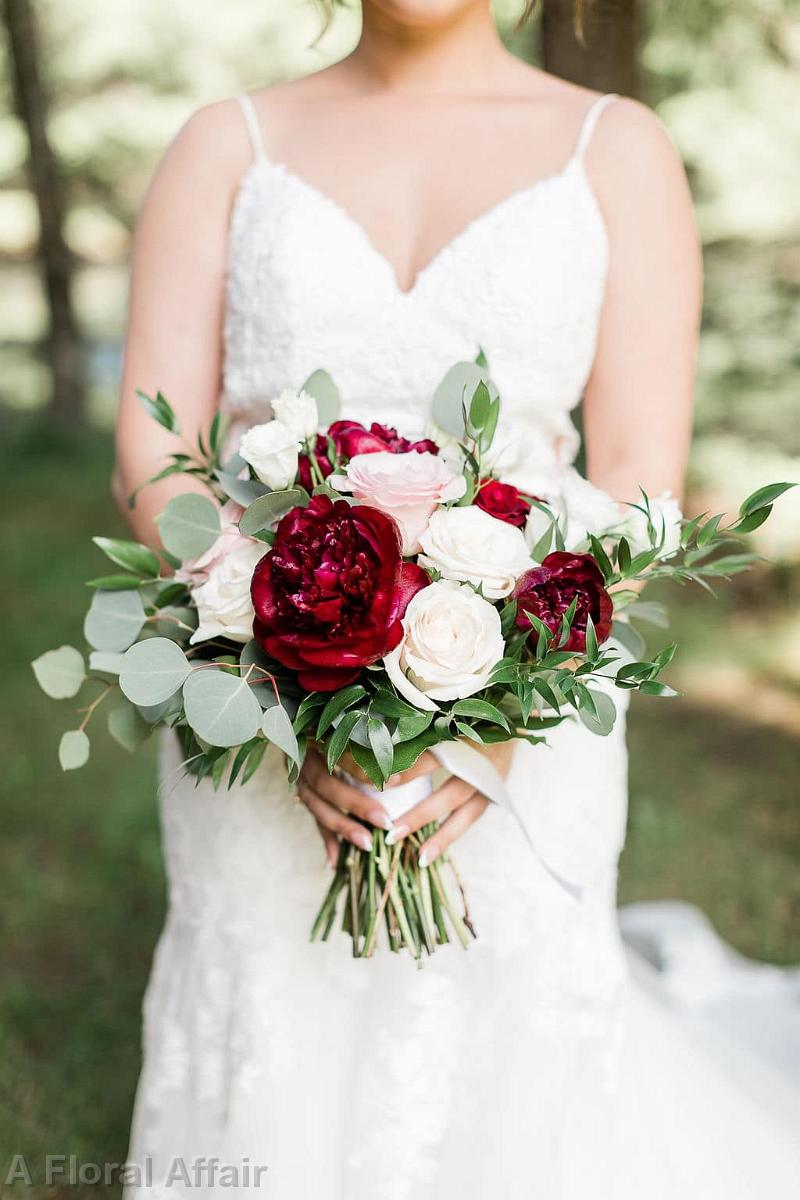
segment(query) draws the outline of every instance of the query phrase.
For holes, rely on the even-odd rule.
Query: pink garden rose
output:
[[[464,494],[466,483],[463,475],[457,473],[440,457],[427,452],[414,451],[402,453],[380,451],[355,455],[351,458],[344,474],[330,477],[330,481],[338,490],[351,492],[357,500],[379,509],[395,519],[401,530],[404,556],[415,554],[420,548],[419,538],[427,526],[430,516],[439,504],[458,499]]]

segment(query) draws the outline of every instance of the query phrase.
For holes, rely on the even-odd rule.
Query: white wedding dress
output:
[[[181,1194],[170,1165],[200,1158],[267,1166],[259,1191],[270,1200],[777,1200],[800,1195],[800,1158],[790,1133],[687,1044],[647,993],[630,982],[615,909],[617,863],[627,822],[624,704],[619,723],[606,740],[569,723],[552,732],[550,748],[519,745],[508,784],[547,862],[585,889],[581,903],[565,894],[534,858],[513,816],[493,806],[455,848],[480,939],[466,952],[448,945],[418,970],[407,956],[379,953],[372,961],[353,961],[345,935],[309,945],[308,931],[329,879],[318,832],[307,811],[290,799],[281,763],[269,754],[253,781],[228,793],[180,779],[178,747],[168,735],[163,748],[162,814],[170,905],[145,1002],[144,1065],[136,1103],[130,1162],[149,1165],[154,1187],[140,1196]],[[324,366],[340,387],[347,415],[423,432],[433,389],[449,365],[484,349],[503,400],[506,472],[532,480],[565,469],[579,444],[570,418],[592,367],[608,254],[603,218],[583,167],[583,154],[607,97],[592,107],[566,167],[481,214],[424,268],[406,294],[359,224],[328,197],[265,155],[254,111],[246,97],[241,103],[256,152],[231,213],[223,406],[240,425],[267,419],[269,399]],[[191,1187],[192,1197],[214,1194],[211,1187]]]

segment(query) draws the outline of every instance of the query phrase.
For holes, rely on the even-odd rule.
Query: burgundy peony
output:
[[[338,453],[349,459],[359,454],[387,451],[393,453],[422,452],[439,453],[439,447],[429,439],[411,441],[399,435],[395,428],[373,422],[368,430],[359,422],[348,420],[339,420],[329,426],[329,433],[333,440]]]
[[[314,453],[316,464],[323,479],[327,478],[333,472],[333,467],[328,456],[328,437],[321,433],[316,436],[314,447]],[[308,454],[300,454],[298,462],[298,483],[310,493],[318,481],[312,474],[310,461]]]
[[[295,507],[279,522],[273,547],[256,565],[251,590],[255,613],[254,636],[270,657],[298,672],[299,683],[309,690],[332,691],[353,681],[365,666],[374,662],[397,645],[402,636],[401,619],[412,596],[430,581],[420,566],[402,561],[400,532],[393,518],[367,505],[352,505],[320,494],[312,498],[307,507]]]
[[[610,635],[613,607],[612,600],[605,588],[602,574],[592,555],[555,552],[548,555],[541,565],[525,572],[518,580],[513,593],[518,605],[516,624],[521,629],[532,628],[528,613],[536,616],[555,634],[560,628],[562,615],[567,611],[573,600],[578,600],[570,637],[564,648],[571,651],[585,651],[587,614],[591,614],[596,630],[598,642],[602,643]]]
[[[497,519],[517,527],[524,527],[531,507],[514,486],[493,479],[481,480],[481,485],[475,497],[475,505]]]

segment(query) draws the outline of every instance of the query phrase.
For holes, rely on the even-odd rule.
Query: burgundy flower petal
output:
[[[585,651],[587,616],[591,615],[600,644],[610,635],[614,603],[605,588],[602,572],[592,555],[555,552],[546,557],[541,565],[524,573],[517,582],[513,595],[518,607],[515,625],[522,630],[532,628],[531,615],[537,617],[553,634],[559,631],[562,618],[575,599],[576,610],[569,638],[563,649],[580,652]]]

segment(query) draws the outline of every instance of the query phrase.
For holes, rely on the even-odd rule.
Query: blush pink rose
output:
[[[440,504],[459,499],[464,493],[467,484],[463,475],[455,473],[443,458],[426,451],[398,453],[382,451],[356,455],[350,459],[345,474],[330,477],[329,481],[339,490],[351,492],[357,500],[377,508],[393,518],[401,529],[404,556],[414,555],[420,548],[420,537],[425,530],[432,513]]]

